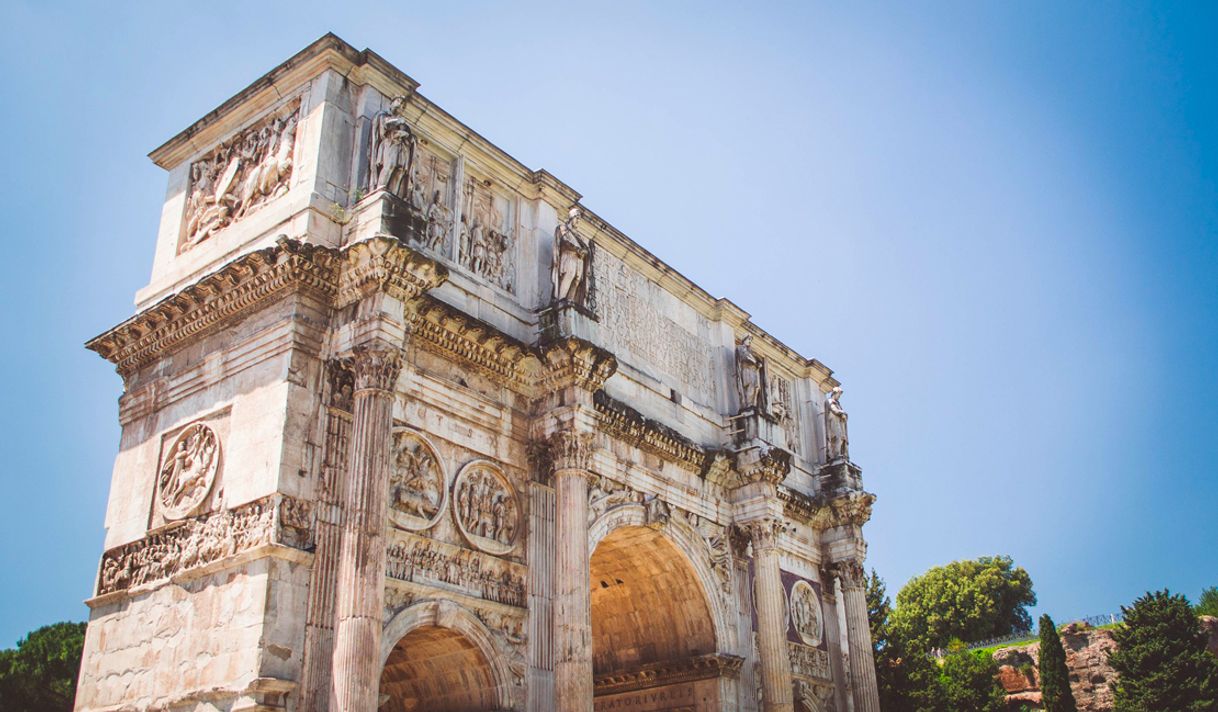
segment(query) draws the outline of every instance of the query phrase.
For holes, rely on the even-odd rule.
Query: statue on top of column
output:
[[[760,410],[761,378],[761,360],[751,349],[752,335],[746,335],[738,343],[735,349],[737,389],[740,400],[741,412],[752,409]]]
[[[586,275],[589,252],[589,246],[577,233],[575,227],[581,215],[580,207],[576,206],[570,209],[568,219],[556,226],[555,235],[553,278],[554,301],[580,303]]]
[[[835,386],[826,397],[824,414],[825,422],[827,461],[844,460],[848,459],[847,413],[839,402],[843,392],[841,386]]]
[[[408,197],[407,187],[414,157],[415,137],[402,113],[406,99],[403,95],[392,99],[388,109],[383,110],[374,117],[370,147],[369,174],[369,191],[384,190],[403,199]]]

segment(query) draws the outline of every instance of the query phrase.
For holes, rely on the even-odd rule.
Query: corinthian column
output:
[[[589,433],[559,432],[552,436],[550,441],[556,504],[555,538],[556,542],[554,628],[555,661],[554,670],[556,709],[560,712],[590,712],[593,708],[593,677],[590,598],[590,566],[588,542],[588,483],[591,477],[590,463],[594,437]]]
[[[870,632],[863,566],[854,559],[835,563],[832,567],[842,586],[849,652],[850,673],[855,712],[880,712],[878,689]]]
[[[793,712],[793,680],[787,640],[787,623],[786,598],[779,568],[780,551],[777,538],[786,527],[780,519],[764,518],[743,525],[752,543],[754,566],[754,592],[758,623],[757,633],[759,646],[763,700],[763,709],[767,712]]]
[[[392,421],[393,386],[400,368],[400,350],[384,347],[356,346],[352,360],[355,382],[352,409],[352,422],[343,500],[344,506],[335,603],[335,622],[331,712],[375,712],[378,705],[385,557],[386,496],[388,487],[389,455]]]
[[[778,500],[777,486],[790,471],[790,454],[780,449],[758,444],[753,444],[736,452],[736,466],[741,479],[732,494],[737,524],[748,534],[752,546],[754,569],[754,595],[757,612],[757,635],[759,648],[763,709],[767,712],[793,712],[793,680],[787,640],[786,596],[779,568],[780,553],[779,536],[785,529],[782,503]]]

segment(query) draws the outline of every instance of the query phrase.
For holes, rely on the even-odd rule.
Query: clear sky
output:
[[[526,3],[201,3],[47,3],[6,1],[0,9],[3,260],[3,372],[8,374],[0,451],[6,472],[0,504],[0,647],[56,619],[83,619],[102,546],[103,514],[117,441],[118,375],[81,343],[131,315],[133,292],[147,281],[166,178],[145,154],[327,30],[375,50],[423,83],[420,91],[531,167],[544,167],[585,195],[584,203],[713,294],[733,299],[777,338],[833,367],[845,385],[853,454],[878,502],[869,526],[870,562],[896,591],[910,576],[954,559],[1006,552],[1030,571],[1043,611],[1062,617],[1110,612],[1148,589],[1167,587],[1195,598],[1203,586],[1218,585],[1218,343],[1218,4],[1010,3],[779,4],[678,2],[531,5]]]

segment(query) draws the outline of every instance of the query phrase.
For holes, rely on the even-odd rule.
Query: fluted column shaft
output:
[[[849,661],[855,712],[880,712],[878,689],[869,622],[863,571],[861,564],[852,561],[834,565],[842,587],[849,649]]]
[[[793,680],[787,640],[787,624],[785,612],[785,595],[779,567],[780,553],[778,546],[778,535],[783,527],[780,521],[767,519],[745,525],[752,541],[754,566],[754,581],[758,626],[757,632],[760,658],[763,709],[767,712],[793,712]]]
[[[378,705],[385,562],[386,499],[388,486],[393,394],[392,390],[400,365],[400,353],[392,349],[357,348],[354,353],[355,388],[352,410],[352,424],[348,456],[335,611],[332,712],[375,712]]]
[[[553,481],[556,495],[555,537],[556,541],[554,627],[555,665],[554,669],[555,707],[558,712],[590,712],[593,708],[593,679],[590,588],[590,554],[588,546],[588,488],[592,443],[592,435],[572,433],[559,433],[551,440],[551,450],[554,463]]]

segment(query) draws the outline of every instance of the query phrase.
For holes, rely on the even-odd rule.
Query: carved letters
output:
[[[478,461],[467,465],[456,478],[453,487],[453,513],[458,527],[464,537],[477,548],[492,554],[506,554],[514,547],[520,523],[520,508],[514,491],[507,479],[497,468],[487,462]]]
[[[179,433],[164,458],[158,479],[158,490],[157,497],[162,516],[169,520],[182,518],[195,512],[210,492],[220,463],[220,443],[218,437],[211,427],[200,421],[187,426]]]
[[[190,166],[191,185],[188,194],[185,217],[184,235],[179,251],[188,250],[272,199],[286,192],[292,174],[295,137],[301,101],[296,100],[222,144]]]

